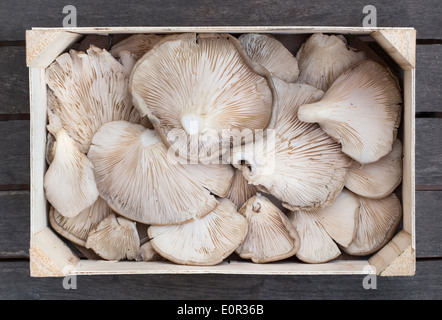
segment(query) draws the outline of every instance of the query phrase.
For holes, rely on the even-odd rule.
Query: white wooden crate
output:
[[[31,212],[30,274],[34,277],[59,277],[71,274],[81,275],[116,274],[152,274],[171,273],[175,274],[202,273],[247,274],[281,274],[290,275],[313,274],[379,274],[383,276],[412,276],[415,272],[415,129],[415,67],[416,31],[411,28],[310,27],[274,27],[122,27],[100,28],[34,28],[26,32],[26,51],[30,77],[31,145],[30,149],[31,171]],[[403,71],[403,83],[404,105],[402,119],[403,161],[402,199],[403,213],[402,228],[386,246],[378,252],[365,260],[351,260],[341,259],[322,264],[308,264],[294,260],[265,264],[256,264],[246,261],[236,261],[224,262],[218,265],[201,267],[177,265],[169,262],[120,262],[100,261],[80,259],[68,248],[63,239],[52,231],[48,222],[48,204],[44,194],[43,179],[46,169],[45,151],[47,134],[46,125],[47,88],[44,79],[45,68],[57,57],[85,34],[115,34],[154,33],[158,34],[183,32],[210,33],[261,33],[284,34],[309,34],[317,32],[339,34],[370,35],[392,58]]]

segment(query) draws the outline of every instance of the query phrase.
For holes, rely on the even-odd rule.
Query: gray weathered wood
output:
[[[441,260],[424,260],[417,263],[417,274],[413,277],[406,277],[388,278],[378,277],[376,281],[377,290],[366,290],[363,286],[364,275],[344,276],[284,276],[224,275],[220,274],[210,275],[136,275],[114,276],[80,276],[76,278],[77,289],[67,290],[63,288],[63,278],[29,278],[29,264],[25,261],[0,261],[0,299],[82,299],[87,300],[104,299],[108,300],[125,299],[136,299],[151,300],[160,299],[171,300],[186,299],[195,300],[226,299],[265,300],[333,299],[440,299],[442,292],[442,265]],[[164,312],[176,312],[165,309]]]
[[[25,55],[25,46],[6,46],[0,48],[0,114],[9,113],[29,113],[29,81],[28,70],[26,66]]]
[[[24,185],[29,184],[30,170],[30,121],[17,120],[15,121],[0,121],[0,185]]]
[[[29,257],[30,224],[30,195],[28,191],[11,191],[7,192],[0,192],[0,258],[6,258]]]
[[[442,94],[441,90],[442,78],[442,73],[439,71],[442,70],[442,44],[435,44],[431,45],[417,45],[416,70],[416,112],[442,112]]]
[[[442,257],[442,221],[441,217],[442,207],[442,191],[416,191],[416,253],[418,257]]]
[[[416,27],[420,38],[441,38],[441,23],[439,5],[439,0],[415,1],[416,0],[390,1],[373,0],[368,3],[364,0],[348,1],[329,1],[325,0],[297,1],[280,1],[276,2],[271,0],[248,1],[226,0],[222,1],[208,0],[193,0],[189,1],[175,0],[166,1],[162,0],[150,0],[110,1],[106,0],[88,1],[74,0],[67,2],[61,2],[54,0],[3,0],[0,5],[0,40],[24,40],[24,30],[34,27],[62,27],[65,14],[62,13],[63,7],[68,4],[74,5],[78,11],[77,23],[78,27],[135,26],[224,26],[259,25],[263,26],[274,25],[313,26],[317,25],[326,26],[361,26],[364,18],[363,8],[368,4],[374,5],[377,10],[377,25],[385,27]]]
[[[442,185],[442,118],[420,118],[416,120],[416,185]]]

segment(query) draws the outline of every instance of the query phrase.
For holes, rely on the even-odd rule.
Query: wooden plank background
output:
[[[64,290],[60,279],[29,278],[29,118],[28,71],[25,65],[25,52],[24,31],[32,27],[62,27],[62,4],[54,0],[3,0],[0,4],[0,216],[0,299],[272,299],[374,299],[378,298],[395,299],[442,298],[442,223],[440,217],[442,202],[442,98],[441,94],[442,12],[439,0],[421,1],[369,1],[377,8],[378,26],[393,27],[415,27],[418,33],[416,91],[416,185],[417,275],[411,278],[378,278],[377,290],[363,290],[361,276],[297,276],[178,275],[79,277],[77,290]],[[284,25],[361,26],[364,15],[361,9],[368,3],[364,1],[278,1],[262,0],[256,1],[150,0],[98,1],[70,1],[78,10],[78,26],[145,26]]]

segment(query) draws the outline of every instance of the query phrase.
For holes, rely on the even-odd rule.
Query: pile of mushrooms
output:
[[[135,34],[113,45],[109,51],[91,45],[86,52],[71,50],[60,55],[46,70],[46,82],[48,86],[48,136],[46,158],[49,166],[44,178],[45,195],[50,204],[49,221],[55,231],[76,245],[90,250],[100,259],[146,261],[160,260],[189,265],[215,265],[232,256],[256,263],[295,259],[308,263],[323,263],[337,258],[343,253],[355,256],[370,255],[384,246],[394,235],[402,216],[401,202],[394,192],[402,179],[402,146],[397,136],[402,110],[401,93],[397,77],[387,68],[348,46],[345,37],[318,33],[310,35],[294,55],[275,36],[264,34],[245,34],[235,37],[229,34],[204,34],[184,33],[169,35]]]

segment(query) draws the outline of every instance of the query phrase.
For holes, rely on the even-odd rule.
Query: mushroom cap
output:
[[[337,244],[347,246],[355,239],[358,226],[360,204],[358,198],[350,191],[343,189],[332,204],[326,207],[309,211],[302,210],[294,212],[290,212],[288,216],[290,220],[296,228],[301,238],[301,246],[297,255],[300,260],[311,263],[323,263],[334,259],[341,253]]]
[[[153,34],[135,34],[120,41],[111,47],[110,52],[115,58],[122,58],[123,52],[129,52],[133,55],[136,60],[140,59],[144,54],[153,48],[156,43],[160,41],[164,37],[159,35]]]
[[[234,169],[234,174],[231,185],[225,197],[232,201],[236,206],[238,211],[246,202],[249,199],[256,194],[257,190],[255,186],[247,181],[244,177],[242,173],[239,169]]]
[[[312,214],[316,215],[318,220],[331,238],[341,246],[347,246],[355,239],[358,226],[360,205],[358,198],[351,192],[345,189],[343,189],[332,204],[328,206],[312,212]]]
[[[271,194],[281,201],[285,207],[291,210],[317,208],[325,206],[331,203],[343,188],[347,172],[352,160],[343,153],[340,145],[331,139],[318,125],[300,122],[297,116],[298,108],[303,103],[315,101],[321,97],[323,92],[308,85],[286,83],[282,80],[274,79],[275,87],[279,97],[278,119],[272,137],[270,131],[263,145],[247,145],[241,150],[233,151],[233,164],[241,169],[245,178],[253,184],[262,186]],[[241,160],[247,163],[239,165]]]
[[[137,111],[132,105],[131,98],[128,91],[128,80],[125,76],[123,66],[105,50],[91,46],[86,53],[72,50],[59,56],[46,70],[45,80],[59,102],[55,104],[53,99],[48,100],[48,107],[60,119],[62,126],[75,141],[83,153],[87,153],[93,136],[100,126],[106,122],[118,120],[125,120],[135,123],[139,123],[141,118]]]
[[[239,211],[248,220],[247,234],[243,242],[236,250],[240,257],[246,259],[250,259],[255,263],[264,263],[281,260],[295,255],[300,246],[300,238],[295,228],[283,212],[268,199],[264,196],[257,194],[249,199]]]
[[[139,237],[137,231],[135,222],[129,220],[123,217],[118,217],[114,214],[111,214],[100,222],[95,228],[90,231],[86,243],[86,248],[91,249],[103,259],[115,261],[126,260],[135,260],[139,251],[140,243]]]
[[[81,212],[76,216],[72,218],[67,218],[62,215],[52,207],[51,208],[49,214],[49,220],[51,225],[57,233],[61,234],[64,237],[72,242],[81,246],[85,246],[89,232],[98,225],[98,223],[114,212],[100,196],[94,203],[94,204]]]
[[[402,182],[402,145],[399,139],[397,139],[391,152],[376,162],[363,165],[355,161],[354,161],[349,169],[345,185],[348,189],[359,195],[367,198],[378,199],[384,198],[394,191],[394,189]]]
[[[247,129],[263,129],[271,125],[273,120],[273,112],[276,108],[276,98],[273,93],[272,82],[268,71],[248,58],[238,40],[231,35],[217,34],[199,34],[186,33],[165,37],[138,61],[131,75],[130,86],[134,104],[143,116],[148,115],[166,146],[175,148],[184,159],[217,159],[230,148],[230,139],[224,139],[223,132]]]
[[[103,125],[94,136],[88,155],[95,167],[94,171],[98,189],[100,194],[114,211],[132,220],[146,224],[160,224],[183,223],[204,215],[212,211],[217,205],[216,198],[200,185],[190,179],[188,173],[181,164],[173,161],[173,157],[169,156],[167,150],[154,130],[147,129],[140,125],[130,123],[126,121],[114,121]]]
[[[204,217],[185,224],[178,225],[158,226],[153,226],[149,227],[148,232],[153,248],[163,257],[175,263],[187,265],[215,265],[221,262],[234,251],[243,241],[247,232],[247,220],[240,214],[236,210],[235,206],[230,200],[221,198],[218,205],[214,211]]]
[[[397,136],[397,131],[401,118],[401,93],[396,79],[389,71],[379,64],[370,60],[364,60],[339,76],[325,94],[323,98],[318,102],[301,106],[298,112],[299,120],[306,122],[317,122],[325,132],[342,145],[343,152],[362,164],[374,162],[386,155],[391,151]]]
[[[382,248],[393,236],[397,229],[402,217],[402,206],[400,201],[394,193],[382,199],[370,199],[358,196],[360,203],[359,220],[357,232],[355,239],[349,246],[341,248],[343,251],[351,255],[358,256],[363,256],[372,254]]]
[[[301,47],[296,56],[299,66],[300,74],[297,82],[309,84],[326,92],[337,77],[350,68],[358,62],[363,60],[367,57],[364,52],[357,52],[347,46],[346,40],[334,35],[325,35],[321,33],[315,33],[309,37],[305,43]]]
[[[149,241],[141,245],[136,260],[139,261],[147,261],[145,262],[163,260],[163,257],[156,252],[152,246],[152,245]]]
[[[287,82],[296,82],[299,74],[298,64],[297,60],[288,49],[286,49],[282,43],[270,35],[249,33],[247,34],[242,34],[238,39],[245,49],[249,57],[254,61],[260,64],[270,72],[272,76]]]
[[[299,235],[301,243],[300,247],[296,254],[296,257],[303,262],[314,264],[324,263],[336,259],[341,253],[338,246],[328,234],[318,220],[317,216],[306,211],[291,211],[286,215],[295,227]]]
[[[193,164],[192,163],[188,164],[182,164],[183,168],[188,172],[189,179],[202,186],[208,190],[213,194],[220,197],[226,197],[227,194],[231,186],[234,175],[234,169],[231,165],[222,163],[216,164],[211,164],[197,163]]]
[[[93,205],[99,196],[94,176],[93,165],[89,159],[78,148],[74,141],[68,135],[65,130],[61,129],[57,132],[52,161],[44,176],[44,183],[45,195],[50,204],[63,216],[70,218],[74,217],[87,208]]]

